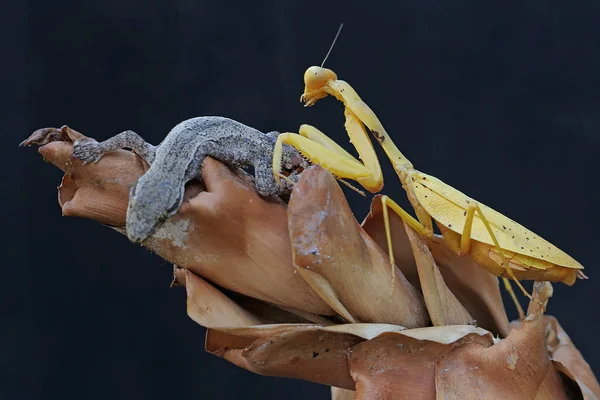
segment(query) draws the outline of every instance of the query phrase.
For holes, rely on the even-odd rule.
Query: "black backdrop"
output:
[[[344,132],[342,106],[330,98],[307,110],[297,102],[303,88],[302,76],[306,67],[320,63],[341,20],[346,26],[327,64],[352,85],[377,113],[402,150],[417,166],[501,211],[563,248],[584,264],[591,279],[572,288],[557,284],[548,312],[557,316],[596,372],[600,369],[598,306],[599,273],[595,271],[598,240],[598,161],[600,154],[600,8],[597,1],[579,0],[576,6],[560,1],[397,1],[385,6],[366,1],[323,2],[289,1],[135,1],[109,0],[94,2],[30,0],[3,4],[1,13],[2,153],[3,264],[1,284],[0,399],[103,398],[289,398],[328,398],[327,388],[303,382],[256,376],[203,352],[204,330],[186,317],[183,290],[169,289],[171,266],[123,237],[91,221],[62,217],[55,196],[61,172],[43,162],[35,150],[15,147],[36,128],[66,124],[101,140],[130,127],[155,144],[180,120],[199,115],[225,115],[262,130],[295,131],[301,123],[313,123],[350,149]],[[404,201],[405,195],[385,160],[386,193]],[[351,192],[349,196],[359,220],[365,215],[369,203]]]

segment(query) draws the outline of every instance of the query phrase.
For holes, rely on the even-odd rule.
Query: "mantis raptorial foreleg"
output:
[[[281,171],[279,153],[284,143],[299,148],[302,155],[312,163],[321,165],[337,177],[354,179],[367,176],[371,173],[367,168],[355,159],[351,157],[349,158],[336,151],[331,149],[320,143],[300,135],[292,133],[281,133],[278,138],[275,147],[275,153],[273,165],[273,171]]]
[[[360,121],[349,109],[345,113],[346,119],[345,128],[352,142],[356,147],[362,162],[358,160],[322,132],[309,125],[303,125],[300,129],[299,134],[289,133],[283,133],[278,136],[274,151],[273,166],[273,172],[278,182],[278,174],[281,169],[281,154],[284,143],[294,146],[313,164],[319,164],[339,178],[345,178],[354,180],[371,192],[377,192],[382,188],[383,184],[382,172],[375,152],[363,125]]]
[[[298,134],[299,135],[319,144],[338,154],[339,156],[344,157],[350,160],[358,162],[358,160],[333,140],[324,133],[318,129],[310,125],[305,124],[300,127]]]

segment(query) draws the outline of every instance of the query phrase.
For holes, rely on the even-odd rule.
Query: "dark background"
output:
[[[67,125],[102,140],[125,129],[133,129],[157,144],[177,122],[198,115],[223,115],[263,130],[296,131],[302,122],[316,125],[350,150],[344,130],[342,105],[330,98],[307,110],[299,104],[304,69],[321,62],[341,21],[346,25],[327,65],[349,82],[376,112],[398,145],[419,169],[438,177],[532,229],[580,260],[591,279],[570,288],[558,283],[548,312],[556,316],[594,369],[600,371],[598,294],[600,274],[596,271],[598,242],[598,163],[600,151],[600,4],[596,1],[456,1],[398,1],[382,6],[370,1],[318,2],[296,1],[133,1],[111,0],[91,2],[33,0],[3,4],[0,16],[2,131],[3,276],[0,280],[0,399],[209,398],[328,398],[328,388],[303,382],[254,375],[203,352],[204,330],[186,317],[184,290],[170,289],[171,265],[94,222],[61,216],[55,194],[62,172],[44,162],[34,149],[19,149],[16,145],[38,127]],[[382,158],[386,180],[385,193],[404,201],[405,196],[387,161]],[[368,202],[351,193],[350,197],[359,220],[367,213]]]

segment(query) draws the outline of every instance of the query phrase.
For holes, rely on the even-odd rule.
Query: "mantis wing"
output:
[[[584,267],[567,254],[538,235],[493,209],[481,203],[477,202],[488,221],[502,249],[567,268],[582,269]],[[469,204],[476,201],[458,190],[446,184],[439,179],[415,170],[406,181],[411,186],[419,203],[434,219],[447,228],[459,234],[463,231],[467,209]],[[471,239],[494,246],[494,244],[479,215],[475,213],[471,234]],[[540,263],[540,267],[543,268],[544,263]]]

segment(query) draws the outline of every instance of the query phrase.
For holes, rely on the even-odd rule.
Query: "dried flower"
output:
[[[186,287],[188,316],[207,328],[206,350],[258,374],[299,378],[331,386],[333,399],[428,398],[463,399],[498,398],[525,399],[600,398],[600,387],[591,369],[555,319],[544,315],[539,303],[531,301],[526,320],[509,324],[499,291],[498,280],[467,257],[459,257],[447,249],[439,238],[423,239],[392,214],[390,218],[396,265],[391,279],[379,197],[375,196],[369,216],[359,226],[334,178],[320,166],[306,170],[294,189],[288,206],[258,197],[248,176],[207,158],[202,171],[206,188],[194,182],[186,190],[186,199],[179,212],[143,245],[175,264],[173,284]],[[40,154],[66,173],[58,193],[63,214],[91,218],[122,232],[130,187],[144,171],[145,166],[133,153],[121,151],[105,156],[99,163],[85,166],[70,157],[73,141],[83,135],[65,127],[36,131],[24,144],[41,144]],[[535,297],[545,304],[553,293],[550,283],[538,282],[534,286]]]

